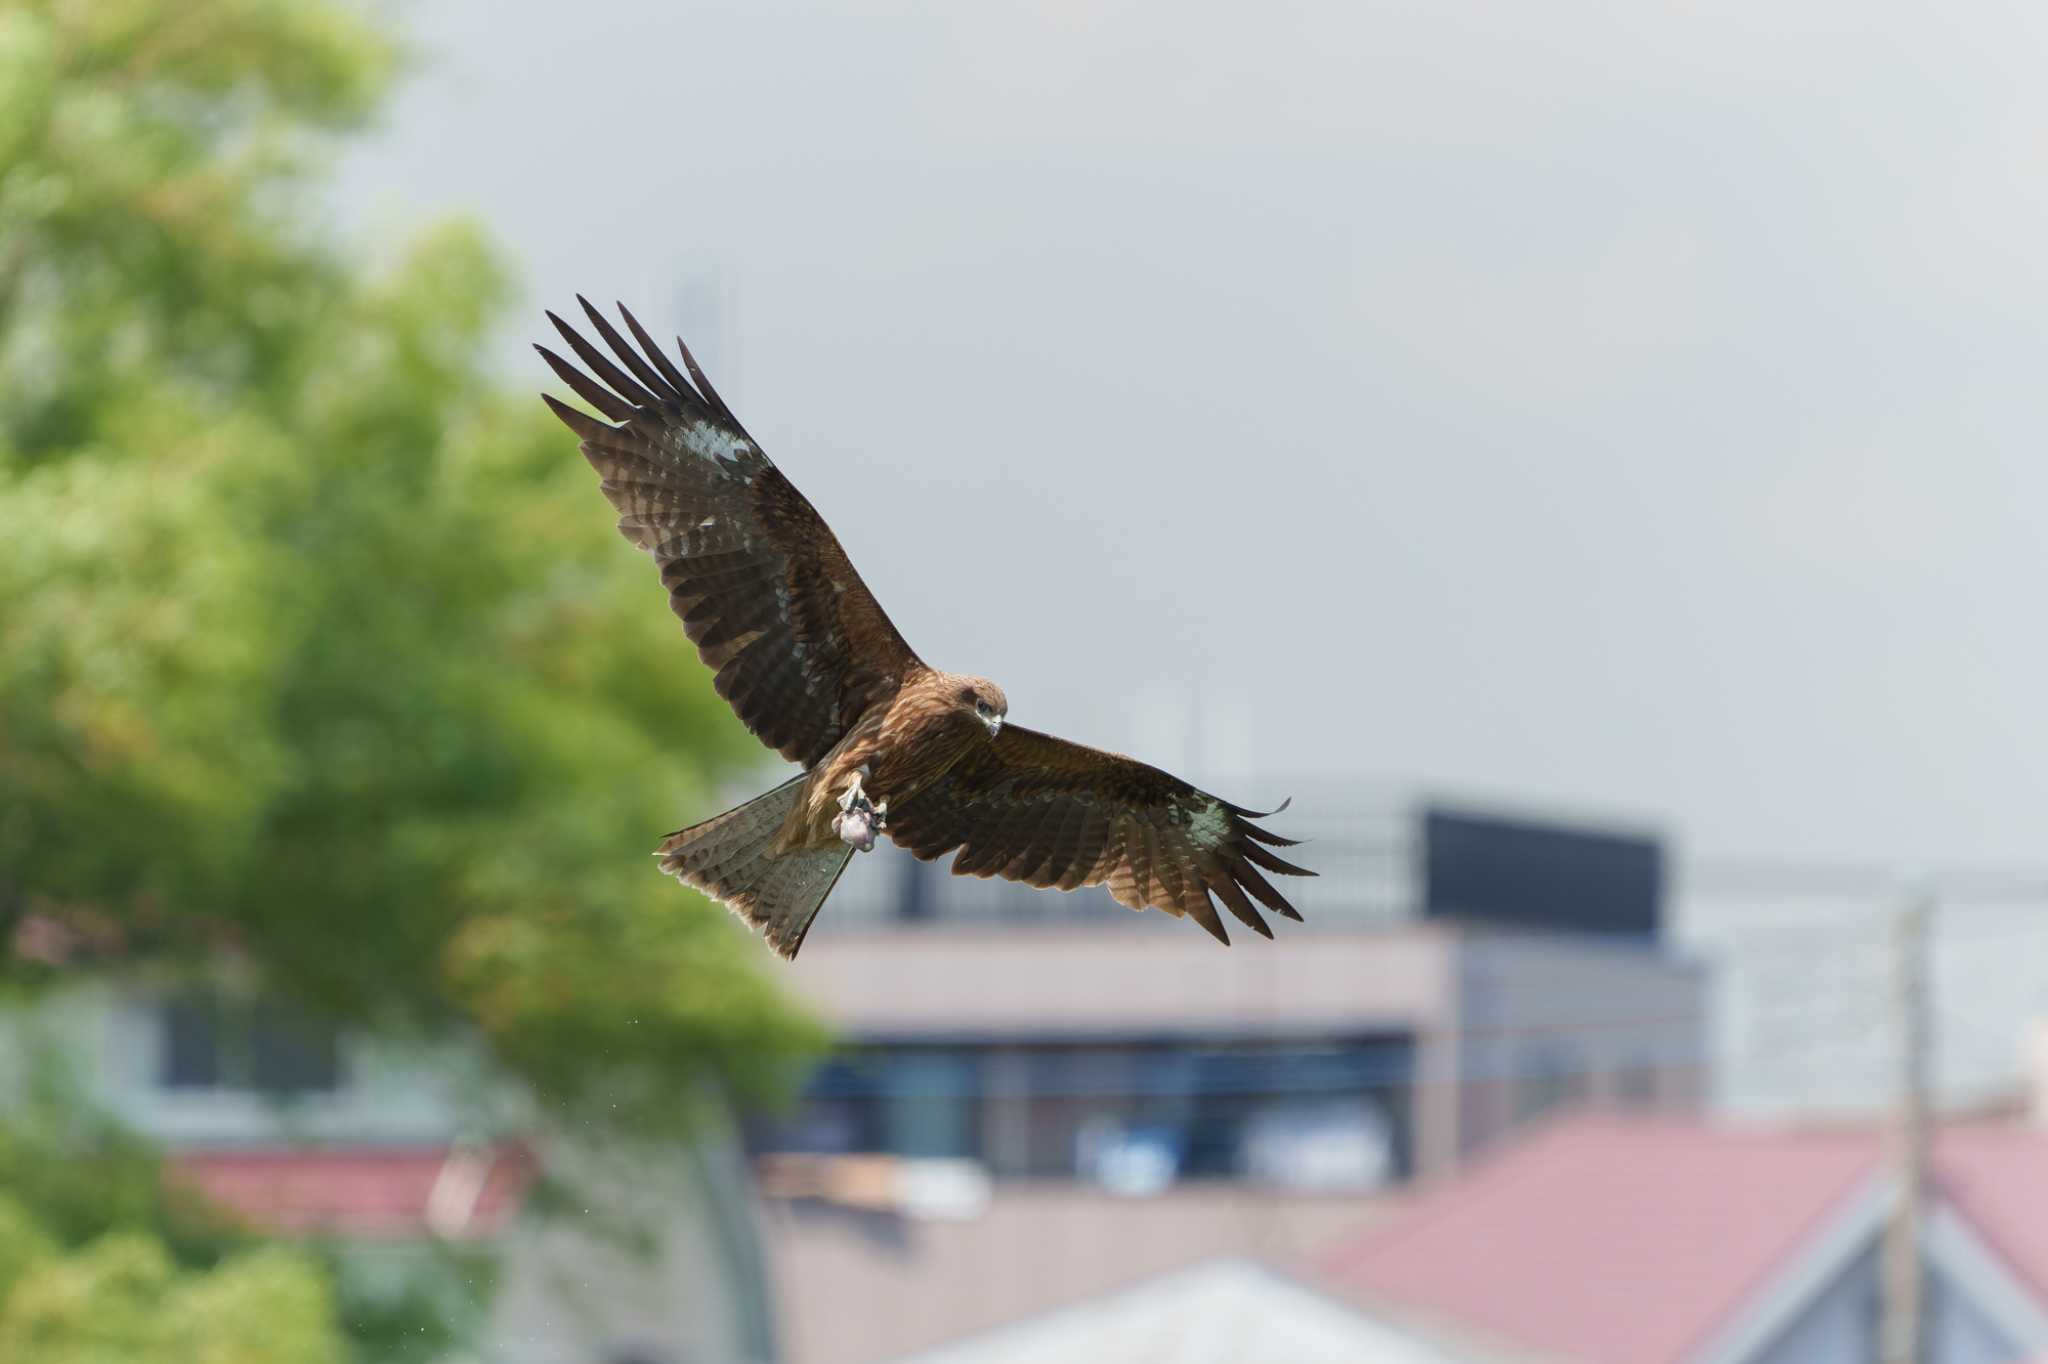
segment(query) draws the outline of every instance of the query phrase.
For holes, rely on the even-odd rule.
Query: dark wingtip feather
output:
[[[614,421],[626,421],[634,415],[634,409],[560,356],[546,347],[536,344],[534,348],[563,382],[587,402]]]
[[[554,312],[547,310],[546,315],[565,341],[598,380],[609,386],[618,397],[637,408],[658,407],[658,399],[615,365],[600,351]]]
[[[1313,872],[1282,859],[1257,843],[1248,841],[1243,846],[1243,854],[1248,860],[1269,871],[1288,876],[1314,876]]]
[[[1229,941],[1215,903],[1203,884],[1204,879],[1191,868],[1191,877],[1171,892],[1171,898],[1177,899],[1179,912],[1195,920],[1227,945]],[[1159,907],[1173,911],[1174,905],[1168,904]]]
[[[618,332],[603,315],[585,296],[578,294],[577,299],[593,326],[605,342],[655,399],[662,402],[679,403],[683,398]]]
[[[588,415],[559,401],[551,395],[544,393],[540,397],[558,419],[581,439],[587,440],[599,438],[613,429]]]
[[[1270,909],[1298,922],[1302,921],[1301,915],[1253,865],[1240,861],[1231,867],[1231,873],[1252,896]]]
[[[1231,909],[1233,916],[1263,937],[1271,941],[1274,937],[1273,929],[1247,900],[1242,910],[1235,904],[1226,899],[1225,904]]]
[[[700,396],[622,302],[615,302],[618,311],[641,348],[671,386],[686,400],[701,402]]]
[[[1219,861],[1205,866],[1202,870],[1202,878],[1215,898],[1221,901],[1232,915],[1269,939],[1273,936],[1270,928],[1226,868]]]
[[[717,413],[744,433],[744,428],[740,427],[737,419],[711,384],[685,343],[678,335],[676,339],[677,348],[692,379],[705,400]]]

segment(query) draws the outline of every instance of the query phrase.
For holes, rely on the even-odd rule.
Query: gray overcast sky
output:
[[[1022,722],[1151,757],[1252,804],[1316,774],[1553,802],[1661,822],[1695,855],[2035,860],[2048,827],[2048,642],[2041,627],[2048,418],[2048,7],[2032,4],[1377,0],[1319,5],[1175,3],[909,4],[430,1],[402,11],[424,58],[384,131],[346,163],[347,219],[379,237],[449,209],[482,216],[524,274],[535,311],[505,342],[507,373],[540,386],[538,307],[623,297],[657,333],[688,330],[738,413],[826,516],[913,645],[935,664],[997,677]],[[1219,717],[1207,741],[1182,737],[1179,714]]]

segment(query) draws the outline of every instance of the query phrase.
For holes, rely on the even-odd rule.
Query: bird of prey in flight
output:
[[[883,833],[924,861],[958,850],[951,871],[1067,890],[1103,883],[1120,904],[1192,918],[1221,942],[1229,942],[1215,902],[1260,935],[1273,936],[1253,901],[1295,921],[1301,916],[1260,871],[1310,876],[1269,850],[1295,844],[1252,822],[1267,816],[1235,806],[1147,764],[1008,723],[1005,693],[989,680],[932,669],[903,640],[819,514],[750,437],[678,339],[683,375],[622,304],[618,311],[637,348],[579,296],[590,323],[618,363],[551,312],[549,318],[588,372],[544,347],[535,347],[563,382],[610,422],[545,397],[596,470],[624,537],[653,556],[673,608],[725,698],[752,733],[803,771],[765,794],[667,837],[658,850],[662,869],[726,904],[790,959],[849,860]]]

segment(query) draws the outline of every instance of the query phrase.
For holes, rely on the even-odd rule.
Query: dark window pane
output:
[[[338,1042],[332,1031],[305,1022],[273,1007],[260,1007],[251,1013],[249,1042],[252,1085],[261,1092],[282,1094],[334,1090],[340,1083]]]
[[[162,1050],[161,1083],[169,1088],[213,1088],[222,1084],[220,1021],[217,1006],[210,1000],[189,999],[169,1002],[162,1007]]]
[[[749,1138],[755,1151],[884,1152],[908,1156],[959,1156],[988,1161],[998,1177],[1093,1178],[1132,1191],[1183,1178],[1241,1178],[1252,1141],[1270,1164],[1281,1148],[1329,1151],[1346,1142],[1373,1178],[1399,1177],[1407,1171],[1409,1112],[1404,1086],[1413,1064],[1409,1040],[1390,1037],[1309,1042],[1156,1040],[1018,1045],[879,1044],[845,1051],[815,1070],[796,1118],[754,1125]]]
[[[880,1110],[882,1148],[897,1154],[918,1157],[971,1157],[979,1154],[979,1081],[977,1056],[963,1048],[903,1048],[886,1058]]]

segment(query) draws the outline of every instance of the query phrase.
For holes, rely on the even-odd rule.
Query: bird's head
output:
[[[992,682],[982,678],[964,677],[958,680],[957,704],[987,728],[992,738],[999,733],[1007,715],[1008,705],[1007,699],[1001,688]]]

